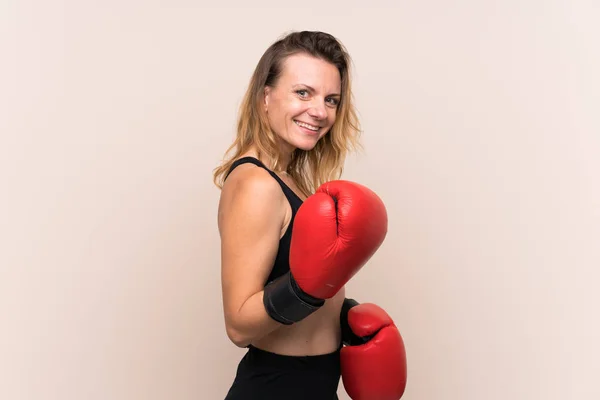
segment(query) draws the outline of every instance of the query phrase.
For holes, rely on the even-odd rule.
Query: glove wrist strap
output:
[[[350,309],[360,304],[355,299],[345,298],[340,315],[341,334],[342,340],[343,345],[349,346],[360,345],[366,343],[371,338],[364,338],[359,336],[354,333],[349,325],[348,320],[348,313]]]
[[[303,292],[294,279],[290,271],[268,284],[264,289],[263,302],[268,315],[276,321],[285,325],[290,325],[304,319],[324,305],[325,300],[321,299],[317,299]]]

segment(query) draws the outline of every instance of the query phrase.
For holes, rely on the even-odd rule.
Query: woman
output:
[[[340,177],[347,152],[357,147],[360,130],[352,98],[350,75],[350,57],[340,42],[329,33],[304,31],[291,33],[270,46],[257,65],[242,104],[235,141],[228,151],[234,150],[232,156],[215,170],[214,181],[222,190],[219,206],[218,222],[222,243],[222,286],[224,313],[227,335],[233,343],[248,350],[238,367],[236,378],[226,399],[298,399],[335,400],[340,374],[340,312],[346,295],[343,288],[304,319],[293,324],[281,323],[268,313],[263,300],[265,286],[287,272],[291,231],[296,213],[301,204],[321,183]]]

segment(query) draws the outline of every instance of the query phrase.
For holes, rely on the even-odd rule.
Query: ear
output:
[[[265,112],[268,112],[268,108],[270,97],[271,88],[269,86],[265,86],[264,89],[263,101],[263,105]]]

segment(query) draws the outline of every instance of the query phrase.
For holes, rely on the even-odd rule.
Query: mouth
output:
[[[321,127],[313,125],[300,121],[294,120],[294,123],[305,130],[313,133],[317,133]]]

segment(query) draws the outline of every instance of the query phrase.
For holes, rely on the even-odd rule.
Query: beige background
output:
[[[599,6],[597,1],[441,1],[351,2],[308,2],[287,9],[283,2],[254,1],[241,8],[221,2],[211,7],[184,0],[25,1],[5,0],[0,4],[0,185],[0,399],[9,400],[191,400],[223,398],[243,352],[227,341],[221,311],[216,207],[219,195],[210,174],[232,137],[237,107],[257,59],[274,39],[292,29],[319,29],[331,32],[344,42],[354,58],[356,96],[364,127],[365,153],[348,159],[345,177],[368,185],[381,195],[389,209],[390,235],[370,264],[348,286],[348,295],[385,306],[400,327],[407,345],[409,377],[405,400],[469,400],[598,399],[600,238],[600,108]]]

